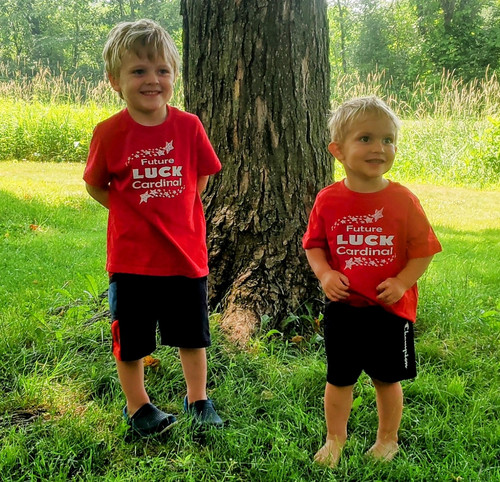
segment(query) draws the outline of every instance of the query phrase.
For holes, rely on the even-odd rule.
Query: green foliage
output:
[[[500,46],[498,40],[500,33],[500,4],[487,0],[464,0],[453,2],[437,0],[403,0],[391,1],[359,0],[330,0],[329,8],[331,52],[330,57],[334,77],[343,74],[357,74],[362,77],[373,71],[386,71],[397,91],[401,86],[410,84],[417,78],[432,81],[438,81],[443,71],[452,72],[468,81],[481,77],[487,68],[495,71],[499,68]]]
[[[487,119],[489,126],[484,129],[481,134],[474,137],[476,144],[475,148],[471,151],[471,156],[483,168],[482,176],[487,176],[491,173],[500,178],[500,118],[488,117]],[[472,164],[475,161],[471,160]]]
[[[50,105],[37,102],[29,102],[0,100],[0,114],[4,120],[0,128],[0,159],[16,159],[63,162],[84,162],[88,153],[88,145],[95,124],[111,114],[110,110],[87,106],[83,107],[69,104],[62,104]]]
[[[65,74],[53,75],[48,69],[39,69],[36,75],[32,77],[17,76],[15,80],[0,81],[0,115],[3,120],[0,126],[0,160],[22,160],[68,162],[86,162],[88,148],[95,125],[123,108],[124,104],[110,87],[107,81],[92,83],[75,76],[69,77]],[[180,78],[176,83],[174,96],[171,102],[175,106],[183,103],[182,82]],[[6,66],[1,66],[0,71],[6,71]]]
[[[498,70],[500,55],[500,4],[491,0],[463,0],[457,1],[415,0],[378,1],[372,0],[328,0],[332,74],[336,77],[342,74],[357,74],[362,77],[375,70],[384,71],[393,79],[396,87],[409,84],[417,78],[428,80],[438,80],[443,70],[453,72],[468,81],[481,77],[488,66],[493,71]],[[9,66],[7,77],[14,78],[17,71],[27,75],[36,75],[36,66],[48,67],[51,71],[71,75],[96,82],[102,78],[102,49],[109,30],[119,21],[151,18],[161,23],[171,34],[178,47],[182,51],[182,18],[180,14],[180,0],[96,0],[0,0],[0,63]]]
[[[182,33],[179,0],[132,0],[125,2],[118,0],[0,0],[0,62],[8,66],[12,72],[19,71],[28,76],[35,65],[43,65],[51,70],[95,81],[101,79],[103,71],[101,53],[109,30],[118,22],[134,20],[141,18],[153,18],[169,30],[180,49]]]
[[[494,69],[498,69],[499,50],[498,37],[500,33],[500,9],[498,3],[487,0],[462,0],[458,1],[426,0],[411,0],[418,15],[417,25],[422,37],[422,53],[429,58],[437,71],[444,69],[453,72],[467,80],[471,80],[476,77],[489,66]]]

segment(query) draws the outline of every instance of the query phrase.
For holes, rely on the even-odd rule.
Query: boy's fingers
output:
[[[349,280],[346,275],[341,274],[340,279],[343,284],[347,287],[349,286]]]

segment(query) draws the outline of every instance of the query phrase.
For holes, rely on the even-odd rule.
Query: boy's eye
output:
[[[142,69],[135,69],[133,72],[133,74],[137,75],[141,75],[144,74],[144,70]]]
[[[384,144],[393,144],[394,142],[393,138],[389,137],[388,137],[383,140]]]
[[[369,136],[363,136],[362,137],[361,136],[359,140],[361,140],[359,141],[365,143],[369,141]]]

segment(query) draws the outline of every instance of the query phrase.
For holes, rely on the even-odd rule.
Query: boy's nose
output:
[[[157,74],[153,72],[148,75],[146,80],[148,84],[155,84],[159,83],[158,76],[156,75]]]

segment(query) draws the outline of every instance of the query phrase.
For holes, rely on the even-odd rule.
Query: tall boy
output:
[[[175,417],[160,410],[151,403],[144,384],[143,358],[156,348],[156,329],[160,331],[162,344],[178,347],[187,389],[184,407],[201,424],[218,425],[223,424],[206,392],[207,374],[206,347],[210,345],[207,305],[207,280],[208,268],[204,212],[200,196],[207,184],[209,176],[219,171],[221,165],[198,118],[168,105],[179,70],[179,56],[174,43],[166,31],[153,21],[122,22],[111,30],[103,52],[106,70],[111,86],[127,104],[125,109],[96,126],[91,143],[84,179],[89,194],[109,210],[107,242],[107,269],[110,274],[109,298],[112,320],[113,352],[121,385],[127,402],[123,415],[134,431],[144,436],[161,433],[176,423]]]
[[[389,107],[377,97],[364,97],[345,102],[332,116],[329,123],[331,135],[330,152],[344,166],[346,178],[323,189],[317,196],[303,241],[309,263],[319,281],[328,300],[324,315],[327,362],[327,380],[324,403],[327,432],[326,444],[315,455],[315,462],[332,467],[336,466],[347,437],[347,425],[352,403],[353,387],[363,369],[371,378],[375,387],[379,421],[376,442],[367,453],[376,459],[390,461],[398,450],[398,434],[403,408],[403,396],[400,381],[416,377],[413,332],[417,303],[417,281],[441,247],[416,197],[404,187],[383,177],[393,166],[400,121]]]

